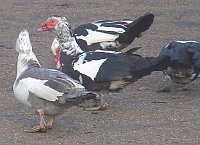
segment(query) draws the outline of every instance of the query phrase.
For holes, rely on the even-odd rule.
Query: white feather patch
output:
[[[96,43],[101,42],[107,41],[105,42],[109,41],[113,41],[120,36],[118,35],[120,34],[110,34],[102,32],[100,32],[89,30],[87,28],[88,34],[89,35],[83,36],[76,36],[77,39],[81,39],[86,41],[88,46],[89,45]]]
[[[107,58],[98,60],[94,60],[83,63],[84,61],[84,59],[86,55],[86,52],[85,54],[80,57],[79,57],[78,61],[74,63],[74,70],[76,70],[83,74],[84,74],[89,77],[94,81],[94,78],[95,80],[97,74],[99,71],[99,69],[103,63],[107,60]]]
[[[104,50],[95,50],[95,52],[101,52],[106,53],[119,54],[123,52],[114,51],[112,51],[106,50],[108,51]]]
[[[22,82],[19,82],[17,86],[16,83],[16,81],[13,86],[13,91],[16,98],[23,104],[29,107],[31,107],[32,106],[30,102],[28,102],[28,98],[29,94],[27,87],[27,85]]]
[[[126,31],[122,28],[112,27],[106,27],[100,26],[99,25],[98,30],[105,31],[109,31],[113,32],[120,33],[120,34],[125,32]],[[121,26],[125,28],[127,27],[123,26]]]
[[[27,78],[20,80],[19,84],[20,86],[20,83],[23,83],[28,86],[27,87],[28,91],[33,93],[34,94],[38,97],[49,101],[54,101],[58,100],[58,96],[62,96],[64,93],[59,92],[53,89],[48,86],[47,86],[43,84],[49,80],[40,80],[33,78],[27,77],[29,78]]]
[[[176,40],[175,42],[182,43],[182,44],[187,43],[191,43],[189,42],[195,43],[199,43],[197,41],[193,41],[187,40],[189,41],[184,41],[178,40],[180,41]],[[172,43],[170,43],[166,45],[165,48],[166,48]]]
[[[110,21],[104,22],[105,21],[103,20],[99,20],[92,22],[92,24],[99,25],[103,24],[104,23],[118,23],[122,22],[127,23],[126,25],[131,23],[134,21],[130,20],[121,20],[123,21],[117,20],[112,21],[108,22]],[[123,24],[119,24],[117,25],[122,25],[123,27]],[[103,21],[103,22],[99,22],[99,21]],[[124,24],[124,26],[125,26],[125,25]],[[104,27],[105,27],[105,26],[104,25]]]
[[[177,41],[175,42],[184,43],[189,43],[190,42],[197,43],[199,42],[193,41]]]

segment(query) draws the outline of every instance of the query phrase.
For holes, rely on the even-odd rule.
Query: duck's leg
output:
[[[106,101],[105,96],[102,94],[100,94],[100,106],[101,106],[100,110],[103,110],[108,108],[109,106],[109,105]]]
[[[40,124],[32,127],[31,130],[26,130],[26,132],[31,133],[41,132],[42,133],[46,132],[46,126],[45,128],[46,124],[44,118],[44,110],[42,109],[38,109],[37,111],[39,115],[40,120]]]
[[[190,88],[190,84],[183,84],[185,85],[181,85],[178,89],[178,91],[191,91],[193,89]]]
[[[158,92],[170,92],[171,90],[170,86],[171,82],[171,79],[167,76],[165,74],[165,79],[162,81],[164,81],[161,86],[158,86],[157,90],[154,91]]]
[[[49,116],[47,121],[46,128],[48,129],[52,129],[53,123],[55,119],[55,116]]]
[[[93,107],[87,108],[84,109],[87,111],[93,111],[104,110],[108,108],[110,106],[108,105],[110,104],[106,103],[105,98],[106,97],[102,94],[97,95],[99,96],[99,98]]]

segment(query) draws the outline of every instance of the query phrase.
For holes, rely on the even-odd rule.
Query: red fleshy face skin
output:
[[[55,30],[55,27],[59,22],[60,21],[54,18],[51,18],[47,20],[42,23],[41,22],[41,27],[36,31],[38,32],[51,31]]]
[[[54,62],[55,64],[57,69],[60,69],[61,65],[60,63],[60,59],[59,48],[57,48],[55,49],[56,55],[54,57]]]
[[[56,55],[54,56],[54,60],[55,64],[57,64],[60,58],[59,52],[59,48],[57,48],[55,49]]]

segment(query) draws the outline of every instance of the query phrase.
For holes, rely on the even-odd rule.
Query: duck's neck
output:
[[[17,78],[26,70],[30,68],[36,67],[39,68],[40,66],[39,62],[36,57],[34,53],[32,52],[31,52],[27,54],[23,53],[19,53],[18,57],[17,68]]]
[[[77,43],[72,31],[69,27],[67,23],[63,22],[61,23],[60,23],[56,29],[56,33],[57,39],[59,42],[59,47],[61,52],[65,52],[66,54],[71,56],[75,56],[83,52],[84,52],[79,46]]]
[[[76,41],[74,37],[70,37],[66,39],[59,39],[59,44],[60,50],[61,52],[65,52],[66,54],[71,56],[75,56],[79,54],[84,52],[79,46]]]

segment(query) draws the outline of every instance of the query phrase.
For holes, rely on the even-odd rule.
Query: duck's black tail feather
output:
[[[154,15],[151,13],[146,13],[146,14],[140,17],[131,23],[127,25],[127,27],[126,32],[120,35],[118,39],[118,42],[122,44],[128,44],[132,43],[135,38],[135,37],[139,37],[141,33],[149,29],[149,28],[152,24],[154,20]]]
[[[95,101],[99,100],[99,98],[98,94],[90,92],[84,90],[80,90],[76,89],[75,90],[71,90],[67,93],[60,97],[59,96],[59,100],[58,100],[60,104],[64,104],[65,106],[65,104],[73,106],[77,106],[82,103],[86,101],[92,100]]]
[[[162,71],[166,69],[170,64],[171,66],[171,62],[169,57],[146,57],[148,58],[143,58],[137,61],[139,62],[135,63],[134,64],[131,69],[132,71],[134,81],[135,80],[139,79],[147,75],[149,75],[154,71]]]
[[[198,73],[200,73],[200,45],[198,44],[199,45],[196,44],[195,48],[194,46],[190,48],[188,48],[188,51],[191,55],[192,61],[194,65],[195,69],[197,72]]]
[[[135,47],[133,48],[132,48],[124,52],[125,53],[129,55],[135,54],[133,53],[140,49],[143,47]],[[141,55],[141,57],[142,57],[142,56]]]
[[[82,108],[86,108],[84,109],[89,108],[91,108],[99,106],[101,103],[99,95],[96,93],[90,92],[86,92],[84,93],[76,99],[80,100],[78,102],[80,103],[76,105],[80,107]]]

